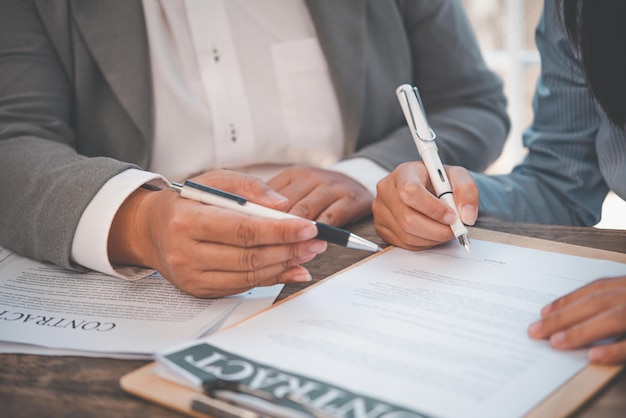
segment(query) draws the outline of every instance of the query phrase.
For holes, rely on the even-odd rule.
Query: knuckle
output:
[[[179,234],[185,231],[187,227],[188,222],[187,217],[183,215],[182,211],[174,211],[167,224],[167,227],[170,232],[174,234]]]
[[[416,222],[414,214],[410,212],[406,212],[399,215],[397,219],[398,225],[402,232],[407,232],[415,230],[416,227],[415,222]]]
[[[324,176],[323,177],[322,171],[316,168],[312,168],[308,173],[309,179],[316,183],[320,182],[322,181]]]
[[[252,224],[251,220],[245,220],[238,224],[235,230],[235,236],[240,244],[246,247],[256,245],[258,241],[258,235],[256,230]]]
[[[308,204],[304,203],[299,203],[293,208],[305,218],[310,218],[312,212],[313,212],[311,207]]]
[[[306,248],[305,244],[301,245],[294,244],[288,246],[288,257],[285,261],[289,262],[298,258],[301,252],[301,248]]]
[[[298,264],[296,259],[293,257],[291,258],[290,258],[281,262],[281,265],[283,272],[297,265]]]
[[[404,183],[398,186],[398,192],[402,201],[407,201],[413,196],[417,193],[417,189],[418,189],[417,185],[413,183]]]
[[[377,196],[383,196],[388,189],[390,189],[390,185],[389,184],[391,181],[389,177],[385,177],[376,184],[376,185]]]
[[[168,267],[168,270],[173,271],[178,271],[188,265],[188,261],[186,257],[182,254],[176,251],[166,251],[163,256],[165,263]]]
[[[257,249],[253,248],[244,248],[241,255],[240,260],[240,268],[243,270],[254,270],[258,268],[263,265],[263,256],[262,252]]]
[[[252,288],[257,286],[260,281],[258,270],[249,270],[243,273],[243,281],[245,284],[247,288]]]
[[[327,211],[323,213],[323,215],[325,218],[324,222],[330,225],[337,225],[338,223],[338,218],[334,212],[332,211]]]
[[[359,197],[358,193],[354,190],[350,189],[343,192],[341,197],[348,200],[349,202],[353,203],[359,201]]]

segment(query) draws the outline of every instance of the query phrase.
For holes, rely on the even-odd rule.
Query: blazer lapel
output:
[[[364,102],[365,82],[365,57],[364,52],[365,44],[366,6],[364,0],[307,0],[307,4],[317,31],[317,35],[329,65],[331,76],[338,94],[338,99],[343,119],[347,154],[355,150],[360,127]]]
[[[152,96],[149,51],[141,0],[100,1],[71,0],[71,10],[77,26],[111,88],[144,136],[144,140],[147,144],[152,138]]]

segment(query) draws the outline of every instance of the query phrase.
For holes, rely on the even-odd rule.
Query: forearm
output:
[[[569,184],[559,182],[563,177],[543,174],[536,172],[528,172],[523,173],[519,171],[508,175],[492,176],[472,173],[479,190],[479,217],[495,218],[510,222],[514,222],[584,226],[591,226],[598,222],[603,200],[608,190],[606,184],[597,177],[593,188],[574,190],[575,182]]]
[[[486,99],[472,103],[455,105],[432,112],[427,112],[432,129],[436,132],[438,149],[443,163],[450,165],[459,165],[478,172],[485,170],[501,153],[509,127],[508,119],[502,112],[504,106],[495,99],[491,103]],[[359,157],[368,158],[387,170],[391,171],[402,163],[421,160],[407,126],[401,126],[379,141],[359,149],[350,157]]]
[[[83,211],[97,192],[107,180],[132,165],[105,158],[88,158],[78,155],[71,147],[51,141],[29,137],[18,137],[0,141],[0,165],[3,169],[3,175],[0,179],[0,196],[9,197],[0,199],[0,244],[21,254],[35,259],[49,261],[67,268],[75,268],[70,259],[71,246],[75,230]]]

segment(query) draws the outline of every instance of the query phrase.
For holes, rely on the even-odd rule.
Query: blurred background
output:
[[[542,10],[544,0],[461,0],[466,8],[475,30],[485,59],[490,67],[504,79],[506,93],[508,100],[508,111],[513,125],[502,156],[489,168],[488,172],[493,174],[508,173],[512,167],[523,159],[525,151],[522,145],[522,133],[532,120],[531,102],[540,67],[540,60],[534,40],[534,31]],[[605,201],[603,208],[602,219],[596,226],[602,228],[626,229],[626,203],[611,192]]]

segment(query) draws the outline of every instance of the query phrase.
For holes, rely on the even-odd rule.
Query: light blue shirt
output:
[[[534,115],[533,123],[524,134],[524,144],[528,149],[528,156],[508,175],[490,176],[472,173],[479,189],[480,196],[479,217],[491,217],[513,222],[592,226],[600,220],[603,201],[610,189],[622,198],[626,198],[626,132],[613,126],[593,98],[586,82],[581,62],[569,41],[556,9],[555,0],[545,0],[542,18],[537,27],[536,40],[542,63],[542,68],[533,103]]]

